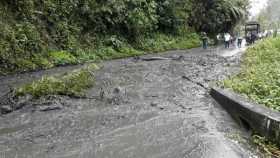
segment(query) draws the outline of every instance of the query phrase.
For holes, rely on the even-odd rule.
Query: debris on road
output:
[[[0,118],[0,145],[0,151],[5,151],[6,158],[13,158],[19,155],[32,155],[36,157],[54,157],[58,155],[79,158],[105,157],[112,158],[123,158],[130,154],[133,158],[154,157],[167,158],[165,157],[180,158],[184,157],[197,158],[205,157],[213,158],[224,157],[237,158],[250,156],[252,151],[247,148],[248,144],[243,145],[235,143],[225,137],[226,133],[237,131],[241,133],[240,129],[221,107],[215,105],[212,99],[207,95],[209,82],[221,79],[236,71],[238,66],[225,67],[224,64],[232,61],[209,52],[196,49],[189,53],[175,51],[165,54],[160,57],[140,57],[139,61],[135,62],[130,59],[124,59],[105,62],[102,68],[95,73],[95,86],[87,91],[84,97],[77,98],[61,96],[55,96],[43,97],[38,100],[29,100],[24,108]],[[18,132],[1,132],[2,129],[14,129]],[[9,112],[10,107],[3,107]],[[179,62],[173,60],[181,60]]]

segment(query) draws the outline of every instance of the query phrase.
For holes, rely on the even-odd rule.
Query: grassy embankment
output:
[[[255,102],[268,107],[276,111],[280,111],[280,37],[276,38],[271,38],[260,41],[256,44],[252,46],[247,50],[242,63],[242,69],[239,74],[228,79],[223,82],[224,88],[229,88],[236,92],[245,96],[251,100]],[[265,138],[257,136],[253,136],[253,142],[270,156],[280,157],[280,151],[278,146],[266,140]]]
[[[19,72],[32,71],[42,69],[48,69],[57,66],[69,65],[78,64],[89,62],[98,62],[104,60],[116,59],[121,58],[137,56],[145,54],[177,49],[187,49],[194,48],[200,46],[200,42],[198,34],[193,33],[186,33],[183,35],[168,35],[160,33],[156,33],[152,37],[139,40],[139,43],[133,45],[115,38],[108,39],[112,46],[107,46],[104,44],[94,49],[78,50],[74,52],[64,51],[51,51],[47,53],[37,55],[35,54],[30,57],[26,58],[19,58],[15,57],[11,59],[12,64],[13,62],[13,67],[0,67],[0,75]]]
[[[51,68],[55,66],[99,61],[141,55],[147,52],[156,52],[174,49],[187,49],[199,46],[199,36],[185,22],[181,22],[182,16],[187,18],[188,12],[185,7],[179,4],[169,5],[160,2],[141,0],[117,1],[98,1],[94,0],[60,1],[51,0],[41,1],[32,0],[16,1],[2,0],[0,4],[0,75],[45,69]]]
[[[246,53],[243,60],[242,64],[242,68],[241,72],[237,75],[230,78],[224,81],[224,86],[233,90],[238,93],[243,94],[252,100],[258,103],[266,106],[274,110],[280,111],[280,38],[273,38],[258,42],[256,45],[249,48]]]

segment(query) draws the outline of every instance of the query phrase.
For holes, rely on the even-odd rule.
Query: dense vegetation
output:
[[[233,30],[237,23],[241,22],[246,19],[249,14],[248,12],[249,2],[248,0],[208,0],[210,1],[202,0],[192,0],[192,3],[196,5],[195,6],[190,14],[189,23],[189,25],[194,27],[198,31],[202,31],[207,32],[210,36],[214,36],[218,33],[223,33],[228,32]]]
[[[259,135],[254,135],[252,138],[253,143],[256,145],[257,145],[258,150],[262,151],[263,153],[264,151],[264,156],[268,158],[276,158],[280,157],[280,150],[278,145],[269,141],[269,140],[264,137],[258,136]]]
[[[225,81],[224,82],[224,86],[230,88],[239,93],[243,94],[247,96],[258,103],[266,105],[266,106],[275,110],[280,111],[280,37],[276,38],[273,38],[258,42],[257,44],[249,48],[246,53],[242,66],[242,70],[241,73]]]
[[[182,49],[195,47],[199,45],[199,36],[194,32],[199,32],[203,31],[213,35],[218,32],[227,31],[233,28],[240,18],[245,17],[248,4],[247,1],[236,0],[232,1],[226,0],[213,0],[209,1],[201,0],[106,0],[70,0],[66,1],[56,0],[0,0],[0,75],[9,72],[19,72],[52,67],[58,65],[73,64],[81,62],[118,58],[143,54],[143,52],[156,51],[161,51],[169,49]]]

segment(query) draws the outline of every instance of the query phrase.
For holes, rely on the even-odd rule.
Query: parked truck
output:
[[[254,21],[249,21],[251,22],[247,22],[245,26],[245,36],[247,44],[249,44],[249,45],[254,43],[257,39],[258,40],[261,28],[260,24],[259,23]]]

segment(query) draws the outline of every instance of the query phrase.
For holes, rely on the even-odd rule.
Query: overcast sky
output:
[[[268,0],[251,0],[252,7],[250,11],[251,15],[254,16],[258,14],[261,10],[262,9],[264,8]]]

